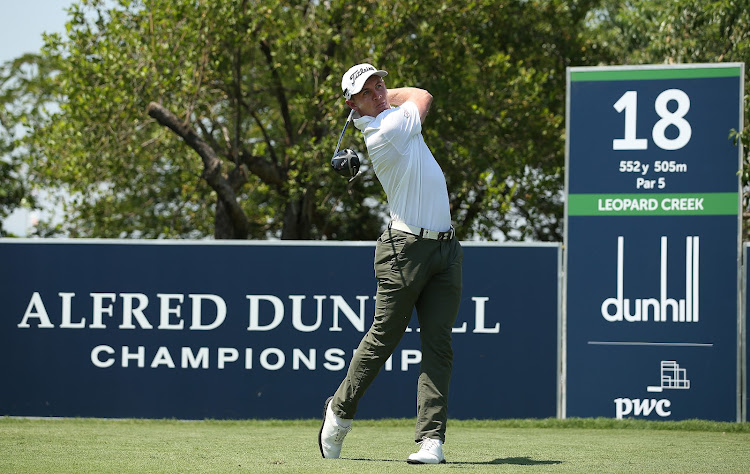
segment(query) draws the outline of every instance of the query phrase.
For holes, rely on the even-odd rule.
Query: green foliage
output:
[[[339,88],[341,73],[354,63],[368,61],[388,70],[388,87],[413,86],[427,88],[436,98],[424,129],[425,139],[446,173],[452,205],[452,215],[461,238],[562,241],[565,71],[566,66],[642,63],[748,61],[750,11],[741,0],[655,2],[615,0],[426,0],[419,2],[391,0],[357,2],[304,0],[290,1],[80,0],[70,8],[66,36],[49,36],[39,61],[46,65],[11,100],[58,102],[50,113],[31,106],[12,121],[24,124],[27,134],[22,145],[6,132],[0,140],[6,160],[0,171],[5,182],[19,183],[19,162],[23,157],[35,186],[65,190],[67,220],[59,231],[73,237],[216,238],[268,238],[372,240],[388,217],[384,194],[365,158],[364,175],[351,185],[329,170],[329,161],[347,113]],[[17,205],[27,188],[4,186],[0,214]],[[349,130],[341,145],[365,152],[359,132]]]
[[[34,197],[31,193],[30,186],[24,178],[22,156],[21,139],[27,128],[45,114],[45,103],[49,99],[44,78],[51,65],[37,55],[27,54],[0,66],[0,219],[6,217],[15,209],[23,205],[34,206]],[[0,237],[7,235],[0,224]]]
[[[61,66],[50,78],[60,102],[60,111],[29,134],[29,162],[36,184],[63,188],[71,195],[65,232],[72,236],[121,237],[228,237],[246,220],[251,238],[371,239],[382,226],[387,212],[381,187],[371,171],[351,186],[328,170],[328,162],[347,112],[339,91],[340,74],[355,62],[370,61],[390,70],[389,87],[412,85],[427,88],[437,97],[424,134],[447,175],[460,237],[561,240],[564,68],[572,60],[580,60],[584,41],[577,33],[589,3],[533,1],[417,2],[260,2],[119,1],[113,8],[99,0],[85,0],[71,7],[67,38],[51,37],[43,54]],[[220,182],[229,183],[232,191],[224,195],[207,177],[209,168],[184,137],[146,114],[152,101],[170,112],[220,160]],[[349,132],[343,145],[364,151],[358,132]],[[241,206],[243,218],[230,214],[233,202]]]

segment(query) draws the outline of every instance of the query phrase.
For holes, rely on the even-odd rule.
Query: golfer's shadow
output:
[[[528,457],[510,457],[508,458],[499,458],[489,461],[463,462],[452,462],[448,461],[446,465],[501,465],[505,464],[512,465],[524,465],[528,466],[539,465],[549,465],[562,464],[564,461],[554,460],[535,460]],[[405,460],[385,459],[351,458],[341,458],[353,461],[370,461],[393,462],[403,463]]]
[[[513,465],[526,465],[530,466],[537,465],[549,465],[562,464],[564,461],[554,460],[535,460],[528,457],[509,457],[507,458],[497,458],[491,461],[471,462],[448,462],[448,464],[465,465],[500,465],[504,464]]]

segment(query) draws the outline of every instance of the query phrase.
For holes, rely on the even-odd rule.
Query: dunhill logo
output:
[[[601,306],[601,314],[604,319],[610,322],[647,322],[650,314],[654,322],[667,322],[667,313],[671,308],[672,322],[682,323],[699,322],[699,236],[686,236],[685,271],[685,299],[679,299],[669,298],[667,294],[667,281],[668,277],[667,264],[667,236],[661,236],[660,269],[660,285],[658,298],[640,298],[633,300],[624,297],[624,237],[619,236],[617,254],[617,278],[616,297],[611,297],[604,300]]]

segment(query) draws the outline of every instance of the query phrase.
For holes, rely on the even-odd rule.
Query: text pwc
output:
[[[614,400],[616,413],[616,419],[623,419],[624,416],[632,415],[633,416],[641,416],[648,417],[653,412],[658,416],[662,418],[670,417],[671,411],[667,409],[672,405],[669,399],[640,399],[618,398]]]

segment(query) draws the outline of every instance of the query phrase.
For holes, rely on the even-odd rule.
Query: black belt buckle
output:
[[[450,240],[454,237],[455,229],[451,226],[452,227],[448,230],[450,231],[440,232],[438,235],[438,240]]]

